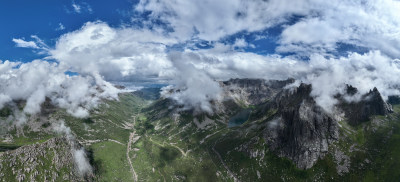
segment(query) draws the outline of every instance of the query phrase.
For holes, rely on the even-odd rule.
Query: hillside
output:
[[[192,110],[184,110],[172,100],[157,97],[158,89],[153,89],[132,93],[119,94],[119,100],[105,101],[98,108],[91,111],[89,118],[79,119],[72,117],[65,110],[43,105],[45,111],[37,116],[29,116],[27,123],[21,127],[4,122],[0,140],[0,181],[80,181],[323,181],[395,181],[400,178],[400,173],[393,169],[400,167],[400,105],[393,105],[392,109],[384,102],[376,88],[367,94],[368,98],[377,98],[349,104],[343,103],[337,105],[344,113],[339,116],[326,112],[316,104],[310,95],[311,85],[303,84],[293,89],[287,90],[285,86],[294,80],[278,81],[248,80],[233,80],[221,83],[225,94],[224,99],[213,104],[219,108],[213,113],[196,113]],[[75,160],[76,152],[82,150],[91,167],[83,170],[80,163]],[[2,109],[2,117],[4,121],[14,111]],[[351,115],[354,107],[369,109],[357,110],[356,115]]]

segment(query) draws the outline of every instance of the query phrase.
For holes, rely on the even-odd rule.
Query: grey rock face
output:
[[[43,143],[24,146],[15,150],[4,152],[0,157],[0,179],[14,179],[17,181],[37,181],[38,179],[46,181],[64,180],[71,181],[86,181],[75,169],[74,159],[70,149],[76,145],[72,143],[65,138],[53,138]],[[64,169],[67,169],[71,171],[60,177],[58,172]],[[11,173],[4,171],[11,171]]]
[[[376,88],[361,96],[359,100],[350,102],[345,99],[358,94],[358,90],[352,86],[348,86],[347,92],[341,95],[339,93],[336,97],[339,102],[335,109],[338,109],[339,113],[326,111],[317,104],[313,97],[309,96],[312,90],[312,85],[302,83],[299,87],[284,88],[288,85],[296,81],[292,79],[280,81],[268,81],[261,79],[233,79],[220,83],[223,90],[223,102],[214,101],[210,103],[217,108],[217,114],[225,121],[245,107],[250,105],[254,106],[247,123],[238,129],[247,135],[247,131],[256,132],[256,136],[262,138],[268,148],[279,156],[288,158],[294,162],[298,168],[305,169],[311,168],[319,159],[324,157],[328,152],[332,153],[332,151],[328,151],[331,144],[339,140],[339,127],[337,122],[345,117],[350,124],[356,124],[368,119],[373,115],[385,115],[392,111],[390,104],[386,103]],[[335,160],[340,162],[344,161],[346,163],[338,167],[338,171],[345,173],[351,161],[343,154],[335,152]],[[247,153],[252,157],[260,153],[258,149],[254,151],[251,149],[253,145],[258,145],[248,141],[245,146],[239,147],[241,151]],[[247,136],[239,136],[244,138]]]
[[[312,167],[316,163],[318,159],[324,157],[328,150],[329,144],[338,139],[338,133],[337,122],[327,113],[320,107],[316,105],[315,101],[309,95],[311,91],[311,85],[302,84],[298,87],[291,91],[287,90],[281,93],[275,98],[273,107],[278,110],[276,116],[279,116],[279,124],[274,127],[268,127],[264,132],[264,136],[270,148],[281,156],[289,158],[300,168],[304,169]]]
[[[328,113],[315,102],[314,98],[310,96],[313,86],[302,83],[298,88],[285,89],[285,86],[295,81],[291,79],[280,81],[268,81],[257,79],[233,79],[222,83],[226,95],[236,98],[236,102],[243,102],[247,105],[257,105],[257,109],[252,112],[251,120],[264,120],[266,126],[262,133],[263,137],[270,149],[280,156],[291,159],[299,168],[306,169],[311,167],[321,158],[325,156],[328,152],[329,145],[339,139],[339,130],[335,113]],[[385,115],[392,111],[391,106],[385,102],[377,89],[375,88],[366,94],[362,95],[360,99],[349,103],[346,99],[358,94],[358,90],[352,86],[348,86],[345,94],[336,96],[340,103],[335,107],[343,112],[350,124],[357,124],[368,119],[373,115]],[[342,172],[346,172],[345,167]]]
[[[374,89],[363,95],[359,101],[355,101],[349,102],[344,99],[345,95],[338,95],[337,97],[340,102],[338,105],[339,108],[344,111],[346,117],[351,125],[356,125],[362,122],[369,120],[371,115],[386,115],[391,112],[393,112],[391,105],[385,102],[377,88]],[[357,89],[351,86],[348,86],[347,91],[347,95],[353,95],[357,93]]]
[[[221,84],[224,91],[225,95],[232,97],[238,101],[243,102],[247,105],[257,105],[267,101],[271,99],[278,93],[287,85],[294,82],[294,79],[289,79],[281,81],[275,80],[271,80],[269,81],[261,79],[230,79],[232,80],[222,82]]]

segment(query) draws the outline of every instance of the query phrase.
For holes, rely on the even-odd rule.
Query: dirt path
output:
[[[172,143],[166,143],[164,140],[163,144],[161,144],[153,140],[152,139],[150,136],[150,141],[153,143],[162,147],[165,147],[165,144],[167,144],[173,147],[178,149],[185,158],[187,155],[191,150],[187,150],[185,153],[184,150]]]
[[[124,144],[116,140],[110,139],[106,139],[102,140],[87,140],[79,141],[79,143],[87,145],[96,144],[94,143],[104,142],[108,141],[116,143],[121,145],[126,146],[126,144]]]
[[[172,143],[170,143],[168,144],[178,149],[185,158],[187,155],[191,150],[187,150],[186,152],[182,151],[184,150],[182,149],[181,148],[177,146]]]
[[[129,153],[131,150],[131,144],[136,142],[138,139],[138,137],[135,137],[135,129],[131,134],[130,132],[129,140],[127,145],[127,149],[126,154],[128,161],[130,165],[130,167],[133,177],[134,181],[136,182],[138,181],[138,177],[133,167],[131,159],[129,155]],[[133,121],[133,126],[135,125],[136,121],[136,116],[133,116],[134,122]]]

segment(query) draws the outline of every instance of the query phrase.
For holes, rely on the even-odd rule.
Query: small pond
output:
[[[231,117],[228,123],[228,127],[233,127],[242,125],[242,124],[248,120],[251,113],[251,109],[246,109],[241,111],[235,115]]]

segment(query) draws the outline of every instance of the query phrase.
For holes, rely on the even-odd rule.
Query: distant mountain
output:
[[[219,83],[223,91],[221,100],[211,101],[214,113],[201,113],[183,109],[172,100],[160,97],[160,88],[148,88],[133,92],[120,94],[119,101],[105,101],[98,108],[91,111],[90,118],[78,119],[71,116],[65,111],[55,107],[49,102],[43,104],[42,112],[38,115],[27,116],[28,122],[21,126],[12,125],[7,119],[16,112],[15,108],[5,108],[0,112],[2,131],[0,138],[0,181],[43,181],[43,179],[61,181],[341,181],[395,181],[400,179],[400,172],[392,169],[400,168],[400,106],[395,101],[395,97],[390,97],[391,105],[385,101],[375,87],[369,92],[361,95],[355,87],[348,85],[344,93],[338,93],[335,97],[338,101],[334,111],[326,111],[310,96],[313,86],[305,83],[296,84],[295,80],[230,79]],[[81,160],[76,160],[76,151],[84,148]],[[85,161],[89,163],[89,168],[82,170]],[[347,99],[359,93],[359,99]]]

